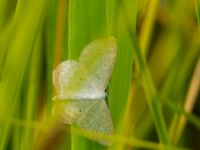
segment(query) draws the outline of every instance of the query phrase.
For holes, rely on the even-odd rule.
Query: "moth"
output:
[[[113,67],[115,62],[117,50],[117,46],[116,41],[114,37],[108,37],[108,38],[96,40],[87,45],[83,50],[80,56],[78,61],[72,60],[67,60],[60,63],[53,72],[53,84],[55,88],[57,94],[54,98],[53,114],[59,117],[59,119],[62,123],[72,125],[90,131],[98,132],[111,135],[113,132],[113,126],[112,121],[108,107],[105,101],[106,92],[105,92],[111,77]],[[106,145],[109,143],[102,141],[96,141],[102,144]]]

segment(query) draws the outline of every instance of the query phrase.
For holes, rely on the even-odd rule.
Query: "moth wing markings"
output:
[[[77,62],[73,60],[69,60],[61,63],[58,66],[53,72],[53,83],[58,94],[59,99],[67,99],[71,98],[76,99],[89,98],[100,97],[104,95],[104,91],[99,91],[93,83],[93,82],[89,77],[87,69],[83,68],[85,67],[81,65]]]
[[[84,66],[87,70],[89,73],[89,77],[90,79],[96,87],[100,90],[105,90],[108,84],[109,80],[111,76],[113,66],[115,61],[117,48],[115,39],[112,37],[108,38],[99,40],[95,40],[85,47],[80,56],[79,60],[80,64]]]
[[[57,92],[60,93],[66,84],[69,84],[70,80],[74,74],[79,68],[79,66],[78,62],[77,62],[73,60],[66,60],[68,61],[64,61],[59,64],[56,68],[56,69],[53,70],[53,84]]]
[[[110,114],[107,106],[104,99],[100,100],[98,100],[92,101],[88,100],[89,103],[87,107],[84,112],[80,115],[75,124],[76,126],[84,129],[90,131],[102,133],[110,135],[113,134],[113,126]],[[100,140],[94,136],[92,139],[104,145],[109,145],[112,143],[102,140]]]
[[[54,103],[53,114],[54,116],[58,117],[60,122],[65,124],[74,125],[85,130],[90,131],[102,133],[110,135],[113,133],[113,126],[110,114],[107,106],[105,102],[106,101],[102,99],[100,100],[73,100],[57,101]],[[111,143],[102,140],[96,139],[95,136],[93,140],[105,145],[110,145]]]
[[[63,101],[58,100],[54,102],[53,111],[53,115],[57,117],[58,117],[59,121],[65,124],[70,124],[70,125],[77,122],[77,119],[81,116],[84,111],[86,111],[88,107],[91,103],[90,102],[92,101],[85,100],[87,101],[79,100],[61,100]]]
[[[107,106],[105,102],[105,100],[101,99],[103,100],[96,100],[92,101],[88,100],[87,106],[77,120],[76,123],[77,126],[85,129],[102,133],[108,134],[112,134],[113,132],[113,127],[111,117]]]

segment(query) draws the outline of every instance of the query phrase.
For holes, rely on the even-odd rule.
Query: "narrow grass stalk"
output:
[[[130,38],[132,39],[133,47],[134,48],[133,53],[135,59],[137,70],[138,68],[139,75],[141,79],[144,89],[145,92],[149,103],[149,107],[151,112],[154,119],[154,120],[159,138],[162,144],[167,145],[169,144],[169,142],[167,130],[166,126],[162,112],[161,106],[157,96],[157,92],[152,81],[148,67],[146,62],[142,55],[142,53],[137,43],[137,41],[135,37],[133,32],[129,32]],[[125,20],[125,23],[126,21],[128,31],[132,31],[130,25],[130,23]]]
[[[54,68],[61,62],[62,58],[62,57],[66,57],[67,56],[63,56],[64,45],[63,42],[65,42],[63,41],[68,42],[63,38],[67,36],[64,36],[65,26],[65,19],[69,19],[65,16],[68,5],[67,0],[59,0],[58,3],[58,5],[56,17],[57,21],[56,19],[56,29],[55,44],[54,53],[55,55]]]
[[[109,135],[101,133],[93,132],[91,131],[89,132],[86,130],[74,127],[72,127],[73,129],[73,133],[78,136],[90,138],[92,139],[94,137],[101,140],[105,140],[111,142],[121,144],[123,143],[131,147],[139,148],[152,149],[159,149],[163,147],[164,146],[168,147],[174,150],[190,150],[186,148],[170,147],[166,145],[163,145],[159,143],[152,142],[139,139],[140,138],[129,137],[113,134],[114,135]],[[52,122],[42,122],[32,121],[28,122],[25,120],[21,120],[14,118],[9,118],[9,120],[4,120],[4,122],[8,121],[10,122],[12,126],[17,127],[28,128],[34,130],[40,130],[48,135],[47,138],[52,135],[50,133],[50,132],[55,130],[55,126],[52,126]],[[43,138],[43,135],[40,135],[37,140],[39,139],[40,144],[45,144],[49,145],[48,141],[46,141],[47,140]],[[65,126],[63,131],[63,134],[71,133],[69,128]],[[42,140],[46,140],[43,142],[40,140]],[[47,125],[48,123],[48,127]]]
[[[150,43],[152,38],[151,37],[155,22],[156,16],[158,9],[159,3],[160,5],[160,0],[152,0],[148,2],[148,7],[146,13],[145,18],[142,25],[140,36],[139,38],[140,46],[142,52],[145,56],[147,54],[149,46]]]
[[[165,98],[161,97],[159,98],[164,100],[164,104],[168,105],[166,106],[168,107],[174,112],[175,112],[184,116],[193,126],[199,130],[200,130],[200,118],[196,115],[186,112],[185,110],[181,108],[177,108],[175,103],[170,101],[170,99]]]
[[[5,24],[6,19],[5,18],[6,14],[5,16],[6,12],[6,7],[7,1],[5,0],[1,0],[0,3],[0,33],[2,29]]]
[[[197,63],[189,88],[185,102],[184,107],[185,113],[186,111],[189,115],[191,113],[195,104],[195,102],[197,99],[198,94],[200,86],[200,58],[199,61]],[[182,115],[178,115],[176,118],[175,116],[170,127],[170,131],[169,133],[171,141],[175,144],[176,144],[179,139],[186,124],[186,118]]]
[[[68,42],[68,9],[69,3],[68,5],[68,0],[58,0],[56,4],[56,6],[55,5],[50,8],[55,7],[57,7],[56,8],[56,12],[52,12],[50,13],[55,13],[55,17],[51,19],[55,19],[55,27],[54,43],[49,43],[50,45],[53,44],[53,53],[52,51],[53,56],[53,60],[49,60],[52,61],[53,61],[51,68],[55,69],[58,64],[61,63],[62,60],[68,58],[68,46],[67,48]],[[64,136],[66,138],[62,139],[62,140],[61,144],[56,147],[65,149],[69,149],[71,148],[71,144],[70,135],[68,134]],[[53,78],[52,77],[52,73],[50,69],[49,68],[50,73],[49,77]],[[50,92],[49,95],[53,95],[51,90]],[[48,83],[48,84],[52,86],[52,83]],[[51,104],[53,103],[49,101],[50,105]],[[52,3],[56,3],[53,0]],[[52,109],[51,106],[50,108]],[[50,96],[49,97],[50,99]]]
[[[48,115],[51,114],[52,104],[52,99],[53,95],[52,90],[53,92],[52,77],[52,72],[54,68],[54,54],[55,46],[56,28],[56,16],[58,1],[52,0],[49,1],[48,10],[49,10],[47,15],[46,24],[45,36],[46,48],[45,55],[46,53],[46,69],[47,67],[46,74],[46,110],[46,116],[50,116]]]
[[[199,37],[198,39],[199,34],[197,33],[192,37],[191,44],[188,49],[190,49],[184,53],[186,54],[184,55],[180,55],[181,59],[177,57],[176,60],[176,64],[175,64],[170,68],[169,75],[165,80],[166,83],[165,83],[161,92],[159,93],[162,93],[163,97],[168,97],[168,103],[173,103],[172,105],[180,107],[184,107],[184,102],[186,94],[185,94],[187,90],[178,88],[179,87],[186,87],[189,85],[187,81],[190,77],[190,72],[192,72],[191,68],[193,68],[193,66],[198,59],[199,55]],[[172,125],[171,123],[170,132],[170,141],[172,141],[175,145],[176,143],[176,137],[177,139],[179,133],[178,132],[177,128],[179,127],[181,123],[179,122],[180,116],[180,111],[176,111],[176,109],[181,109],[179,108],[174,108],[175,112],[171,112],[174,114],[174,118],[169,118],[174,120],[173,121]],[[183,110],[181,110],[182,114],[198,129],[199,129],[199,118],[189,113],[183,112]],[[178,73],[177,75],[177,71],[178,69]]]
[[[169,142],[167,130],[166,126],[162,112],[161,105],[159,101],[157,96],[157,92],[153,84],[148,68],[146,63],[142,56],[141,52],[138,46],[135,38],[131,38],[133,39],[134,49],[134,54],[137,67],[138,70],[141,77],[142,83],[143,84],[145,93],[146,93],[149,104],[149,107],[153,117],[159,137],[160,140],[162,144],[167,145],[169,144]]]
[[[120,13],[115,15],[117,15],[116,20],[119,20],[116,30],[122,30],[122,32],[116,33],[118,37],[118,39],[120,39],[118,43],[118,61],[115,68],[118,72],[117,73],[114,71],[111,85],[115,84],[116,85],[112,87],[110,91],[111,103],[111,108],[113,115],[113,121],[117,120],[116,127],[116,133],[119,133],[120,135],[127,136],[131,136],[132,134],[131,129],[132,129],[134,125],[132,124],[131,120],[135,119],[132,115],[134,112],[132,108],[132,103],[134,103],[132,98],[133,94],[133,83],[131,83],[132,79],[132,68],[133,63],[132,50],[131,52],[132,47],[131,42],[129,38],[129,34],[127,33],[126,26],[123,21],[124,21],[123,17],[124,17],[131,22],[131,26],[135,35],[136,29],[137,11],[138,1],[136,0],[132,0],[134,1],[124,1],[122,7],[121,3],[123,3],[118,1],[118,10],[114,12],[116,12]],[[122,141],[118,143],[115,143],[113,147],[109,148],[112,149],[120,150],[122,149],[126,149],[127,143]],[[126,90],[122,90],[118,87],[122,87],[124,88],[121,88]],[[118,104],[116,106],[116,100]],[[117,92],[115,92],[119,90],[121,91]],[[126,14],[125,16],[122,14]],[[112,25],[115,26],[116,28],[116,25]],[[123,7],[123,9],[120,8]],[[125,64],[126,61],[126,66]]]
[[[200,29],[200,1],[198,0],[194,0],[194,4],[195,8],[197,21],[199,27]]]
[[[127,21],[126,15],[127,16],[125,12],[124,15],[124,19],[123,21],[125,22],[128,33],[129,38],[131,38],[133,45],[133,49],[134,47],[133,53],[138,71],[141,78],[145,93],[146,93],[149,104],[150,110],[154,119],[156,127],[161,143],[168,146],[169,142],[167,130],[162,112],[161,107],[161,106],[159,103],[157,96],[157,92],[154,86],[148,69],[147,64],[142,55],[142,53],[139,47],[138,47],[136,39],[130,23],[128,19]],[[123,5],[122,8],[124,8]],[[126,12],[123,10],[122,10],[122,11]]]
[[[41,51],[41,45],[42,43],[41,34],[39,34],[36,42],[34,47],[30,63],[28,81],[28,85],[29,85],[27,90],[25,110],[24,110],[26,121],[27,123],[33,121],[31,120],[35,120],[36,114],[36,110],[38,109],[37,104],[39,97],[39,92],[41,80],[41,62],[42,58]],[[23,128],[21,144],[21,149],[23,149],[25,150],[29,148],[29,146],[33,140],[33,129],[29,128]]]

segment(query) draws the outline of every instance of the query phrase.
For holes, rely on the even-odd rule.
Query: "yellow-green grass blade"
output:
[[[146,13],[141,29],[140,38],[139,36],[140,47],[143,54],[144,55],[146,56],[148,52],[150,43],[152,38],[152,34],[154,30],[154,26],[160,2],[160,0],[151,0],[153,1],[148,1],[148,4]]]
[[[178,33],[176,35],[176,31],[172,30],[174,31],[168,31],[161,34],[158,40],[157,42],[156,40],[155,46],[152,51],[150,56],[149,63],[149,69],[150,69],[153,81],[156,87],[159,89],[159,86],[162,85],[163,80],[164,80],[168,70],[169,69],[171,64],[176,56],[181,44]],[[139,111],[141,115],[138,115],[139,120],[138,118],[137,124],[138,124],[135,128],[134,132],[136,136],[142,137],[146,137],[152,129],[153,122],[152,119],[151,115],[147,109],[147,107],[142,107],[144,108],[139,107],[135,107],[135,109],[139,109]],[[140,103],[145,103],[146,98],[143,98],[143,94],[144,95],[142,90],[136,90],[134,93],[134,98],[139,99],[140,99]],[[139,83],[138,87],[139,86],[141,88]],[[165,45],[167,46],[162,46]]]
[[[192,53],[190,49],[186,54],[187,56],[182,58],[186,58],[184,60],[188,60],[184,62],[188,62],[183,64],[183,60],[181,60],[180,59],[180,64],[176,66],[173,70],[173,72],[176,72],[177,68],[179,71],[180,72],[175,74],[177,75],[173,77],[171,81],[171,85],[168,88],[168,92],[166,90],[166,89],[163,91],[165,94],[165,98],[168,94],[168,96],[170,99],[170,101],[173,101],[177,107],[184,107],[184,101],[182,100],[186,99],[187,88],[189,85],[188,79],[190,78],[191,74],[191,68],[193,68],[194,64],[195,61],[198,60],[199,54],[199,49],[194,50],[193,48]],[[175,115],[172,111],[172,114],[174,114],[173,120],[179,121],[173,124],[174,128],[175,127],[174,129],[180,125],[179,118],[180,118],[179,114],[175,113]],[[171,130],[170,132],[171,135],[176,134],[178,134],[176,130]],[[171,139],[175,144],[177,142],[174,142],[174,136],[172,136]],[[169,120],[172,118],[169,115],[167,119]],[[184,88],[177,88],[179,87],[186,87]],[[166,85],[165,87],[167,87]]]
[[[52,90],[53,92],[52,77],[52,72],[54,68],[55,52],[54,53],[55,48],[56,30],[56,22],[57,4],[59,2],[52,0],[50,0],[48,4],[48,10],[49,10],[46,18],[45,40],[46,40],[45,43],[46,49],[45,53],[46,57],[46,76],[45,74],[46,82],[45,80],[46,84],[46,114],[48,117],[50,113],[51,115],[52,103],[52,99],[53,95]]]
[[[166,125],[164,119],[162,112],[161,106],[157,96],[157,92],[153,83],[151,77],[147,64],[144,58],[143,57],[139,47],[138,46],[137,41],[134,36],[130,35],[131,38],[133,42],[133,46],[134,50],[133,49],[134,55],[134,57],[136,62],[136,66],[138,70],[140,78],[144,88],[145,94],[146,94],[149,105],[150,111],[152,115],[156,126],[157,132],[159,136],[161,143],[164,144],[168,145],[169,143],[169,142]]]
[[[117,39],[118,50],[117,55],[116,63],[114,68],[110,86],[109,89],[109,94],[110,106],[113,120],[115,127],[116,133],[118,132],[119,134],[122,123],[121,125],[120,121],[122,118],[124,114],[124,109],[126,105],[132,76],[132,56],[131,45],[132,41],[129,39],[128,34],[126,30],[126,26],[123,17],[128,17],[129,15],[133,15],[131,22],[132,22],[133,30],[135,30],[135,17],[134,15],[136,11],[135,10],[130,13],[130,7],[133,5],[128,5],[129,4],[128,2],[130,1],[126,1],[125,12],[123,12],[124,10],[121,10],[121,5],[119,1],[115,1],[115,9],[114,11],[115,19],[112,25],[115,30],[112,30],[113,34],[116,35]],[[124,13],[126,14],[128,16],[124,16]],[[130,4],[134,4],[134,2],[133,2]],[[129,8],[126,7],[129,6]],[[128,19],[130,18],[125,18]]]
[[[200,27],[200,1],[198,0],[194,0],[195,9],[196,13],[197,22],[199,27]]]
[[[6,60],[5,61],[5,66],[2,75],[0,86],[0,96],[1,104],[0,108],[1,114],[0,118],[6,118],[8,117],[17,111],[19,96],[21,90],[21,86],[23,79],[26,67],[27,67],[28,60],[31,53],[32,49],[37,33],[41,24],[45,2],[45,1],[31,1],[26,5],[20,9],[22,9],[19,14],[15,19],[15,30],[13,30],[12,38],[9,39],[9,44],[7,47],[8,51]],[[6,124],[1,124],[1,141],[0,145],[2,149],[6,148],[8,140],[9,133],[10,131],[10,127],[9,123],[4,123]],[[33,15],[35,17],[29,17]],[[25,18],[26,22],[23,21]]]
[[[111,31],[117,38],[118,49],[117,56],[117,60],[114,68],[110,86],[109,91],[109,95],[110,105],[112,117],[114,123],[115,133],[124,135],[128,135],[125,130],[128,130],[133,125],[128,123],[126,120],[124,123],[124,117],[126,117],[130,115],[125,112],[125,108],[126,108],[129,91],[132,77],[133,58],[132,54],[132,42],[129,37],[129,33],[127,31],[126,21],[128,20],[131,24],[131,29],[134,33],[136,29],[137,0],[129,1],[130,0],[124,1],[122,5],[121,3],[123,2],[116,0],[118,1],[114,1],[114,16],[112,24],[112,31]],[[121,142],[122,143],[113,143],[113,145],[108,149],[121,149],[125,148],[123,147],[125,143]]]
[[[48,4],[48,12],[45,27],[45,37],[46,49],[45,53],[46,57],[46,75],[45,73],[46,78],[45,83],[46,91],[46,95],[45,97],[46,99],[44,120],[49,119],[51,118],[52,114],[52,110],[53,98],[55,95],[52,82],[52,73],[55,68],[62,60],[67,58],[68,52],[68,46],[67,48],[68,43],[67,38],[68,40],[68,33],[67,35],[68,29],[68,11],[68,1],[66,0],[58,0],[60,1],[50,0]],[[70,147],[70,142],[68,136],[65,140],[60,142],[60,145],[53,145],[58,149],[63,147],[69,149]]]
[[[123,143],[131,147],[132,148],[136,148],[155,149],[159,149],[163,146],[166,146],[167,148],[167,145],[162,145],[159,143],[148,141],[142,140],[138,138],[122,136],[114,134],[113,135],[109,135],[98,132],[93,132],[91,131],[89,132],[86,130],[74,127],[73,128],[73,132],[74,134],[82,137],[93,138],[93,137],[97,138],[101,140],[105,140],[113,143],[117,143],[119,144]],[[50,137],[49,140],[48,137],[52,135],[51,134],[52,131],[59,128],[59,126],[51,126],[51,128],[48,128],[52,122],[42,122],[32,121],[28,122],[24,120],[11,119],[10,117],[10,120],[9,120],[13,126],[18,127],[27,128],[31,129],[36,130],[38,129],[48,133],[47,139],[47,141],[40,137],[44,137],[42,136],[44,135],[40,134],[37,140],[43,140],[39,143],[43,145],[40,145],[39,147],[35,145],[32,146],[35,147],[42,148],[43,146],[47,147],[45,146],[49,147],[49,145],[54,146],[55,146],[55,145],[50,145],[53,143],[47,143],[51,141]],[[66,127],[62,126],[62,129],[61,129],[64,134],[68,134],[70,132],[68,127]],[[173,150],[190,150],[186,148],[172,147],[170,148]],[[58,145],[57,144],[56,147],[56,149],[58,149]],[[66,147],[62,147],[62,149],[66,149]]]
[[[10,18],[12,17],[16,6],[14,5],[16,5],[16,1],[14,0],[10,0],[9,2],[5,0],[1,0],[0,3],[0,32],[2,32],[5,28],[7,25]]]
[[[146,94],[149,105],[150,111],[152,115],[156,126],[157,132],[159,136],[161,143],[164,144],[168,145],[169,143],[169,142],[166,125],[164,119],[162,112],[161,107],[158,100],[157,93],[157,92],[154,85],[153,84],[148,67],[146,62],[142,55],[141,51],[137,43],[137,41],[134,35],[134,33],[130,32],[129,33],[130,39],[132,39],[133,47],[133,53],[135,60],[137,69],[142,83],[144,88],[145,94]],[[127,22],[127,28],[129,32],[131,28],[131,27],[129,22]]]
[[[42,58],[42,43],[41,34],[39,34],[32,53],[29,65],[28,75],[28,79],[27,83],[29,86],[27,87],[25,99],[25,106],[23,111],[22,112],[22,113],[26,120],[26,122],[30,122],[36,120],[36,115],[38,108],[38,101],[40,100],[39,93],[40,95],[39,89],[40,91],[41,81],[41,70],[43,66],[41,66]],[[19,149],[28,149],[31,144],[32,144],[33,140],[33,138],[34,130],[29,128],[22,128],[21,144],[21,148]]]
[[[5,16],[6,12],[6,3],[7,5],[6,0],[1,0],[0,3],[0,31],[1,31],[3,26],[4,26],[5,22],[5,18],[6,14]]]

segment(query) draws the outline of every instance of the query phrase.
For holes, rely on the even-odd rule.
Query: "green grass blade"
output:
[[[52,106],[52,99],[53,95],[52,90],[53,92],[52,77],[52,72],[54,68],[55,52],[54,53],[55,48],[56,30],[56,20],[57,4],[58,6],[57,1],[53,0],[50,0],[48,4],[48,10],[49,10],[47,15],[46,22],[45,36],[46,52],[45,50],[46,58],[46,69],[47,67],[46,74],[46,114],[48,117],[51,112]]]
[[[68,24],[69,22],[68,37],[68,49],[69,53],[68,55],[70,59],[77,59],[79,56],[84,47],[87,44],[93,40],[97,39],[101,37],[105,37],[107,34],[106,30],[107,26],[106,17],[106,0],[92,0],[94,1],[88,0],[83,1],[77,0],[69,0],[69,17]],[[95,149],[99,149],[103,148],[102,146],[86,139],[73,135],[73,130],[72,132],[72,149],[74,150]]]
[[[195,9],[196,13],[197,22],[199,27],[200,27],[200,1],[198,0],[194,0]]]
[[[139,47],[138,48],[137,42],[134,36],[131,35],[133,41],[134,51],[134,57],[136,62],[137,68],[139,72],[139,76],[141,76],[141,80],[144,87],[144,90],[146,94],[148,101],[150,110],[154,119],[154,120],[157,130],[160,140],[162,144],[169,144],[169,142],[167,130],[166,126],[162,112],[161,105],[158,103],[160,103],[157,97],[157,93],[152,81],[148,67],[146,62],[142,55],[142,54]]]
[[[29,85],[27,89],[27,92],[25,100],[26,100],[26,104],[23,112],[25,115],[26,122],[30,122],[36,119],[36,110],[38,109],[37,104],[38,100],[40,99],[39,96],[39,91],[41,83],[41,67],[42,69],[41,63],[42,59],[41,47],[42,43],[41,34],[39,34],[33,50],[33,52],[31,56],[30,67],[28,74],[28,82],[27,84]],[[30,145],[33,140],[33,130],[30,128],[23,128],[21,144],[21,149],[28,149]]]

